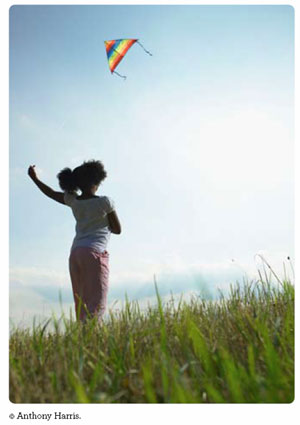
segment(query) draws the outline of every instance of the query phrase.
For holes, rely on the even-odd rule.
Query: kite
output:
[[[114,40],[110,40],[104,41],[108,60],[108,62],[111,73],[114,73],[123,78],[126,79],[126,76],[123,76],[116,72],[115,69],[123,58],[127,52],[134,43],[138,43],[144,50],[147,53],[152,56],[152,54],[144,48],[140,42],[136,39],[118,39]]]

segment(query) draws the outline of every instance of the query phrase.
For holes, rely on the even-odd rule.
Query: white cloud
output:
[[[45,287],[52,285],[60,287],[68,287],[70,279],[68,273],[59,272],[43,268],[31,267],[12,267],[10,270],[10,280],[11,284],[17,282],[21,284],[26,287],[26,286],[30,287],[35,285]]]

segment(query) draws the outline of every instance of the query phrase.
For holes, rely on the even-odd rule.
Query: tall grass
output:
[[[38,325],[34,324],[33,329],[13,329],[10,338],[10,401],[17,403],[291,403],[294,397],[294,287],[288,280],[277,286],[261,281],[254,283],[246,283],[242,286],[232,287],[228,297],[221,296],[218,301],[207,301],[195,296],[188,302],[181,301],[177,306],[174,301],[163,304],[157,290],[157,304],[142,311],[137,302],[127,302],[121,311],[110,314],[100,327],[93,319],[83,325],[63,316],[58,320],[52,319],[53,330],[48,331],[49,321]]]

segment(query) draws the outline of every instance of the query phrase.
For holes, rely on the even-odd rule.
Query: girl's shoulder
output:
[[[73,203],[75,199],[76,201],[77,193],[75,192],[65,192],[64,195],[64,201],[66,205],[71,206]]]
[[[87,207],[85,208],[95,207],[95,202],[101,209],[105,211],[106,214],[108,214],[113,211],[114,211],[115,207],[114,202],[110,197],[103,195],[105,196],[99,196],[83,200],[77,199],[78,195],[76,192],[65,192],[64,195],[64,200],[65,204],[71,207],[76,208],[76,205],[84,205]],[[90,202],[90,201],[94,201],[94,202]]]
[[[108,214],[113,211],[114,211],[115,207],[114,202],[111,197],[105,196],[99,196],[99,201],[101,205],[101,206],[107,214]]]

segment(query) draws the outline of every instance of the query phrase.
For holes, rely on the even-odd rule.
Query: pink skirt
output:
[[[107,251],[101,253],[89,247],[78,247],[71,251],[69,259],[69,267],[72,285],[77,320],[85,321],[87,317],[97,316],[100,322],[106,308],[108,288],[109,270],[109,255]]]

